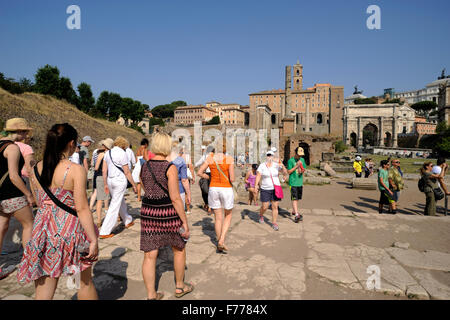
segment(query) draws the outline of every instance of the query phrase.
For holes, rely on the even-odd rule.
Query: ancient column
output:
[[[397,109],[395,105],[393,108],[393,123],[392,136],[393,142],[392,147],[396,148],[398,147],[397,134]]]
[[[358,149],[363,146],[363,130],[361,124],[361,117],[358,117],[357,119],[358,123],[357,128],[358,129],[357,146]]]
[[[285,88],[285,116],[286,118],[290,118],[292,117],[291,112],[291,90],[292,86],[291,73],[291,66],[286,66]]]
[[[385,117],[381,116],[379,118],[379,139],[378,146],[384,146],[384,128],[383,121],[384,123],[384,118]]]
[[[348,117],[346,116],[345,115],[343,121],[344,121],[343,125],[344,123],[343,130],[343,141],[346,146],[348,142],[348,125],[347,120],[348,122]]]

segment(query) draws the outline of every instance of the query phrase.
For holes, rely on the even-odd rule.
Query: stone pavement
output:
[[[402,214],[392,215],[373,213],[354,212],[346,210],[303,209],[304,221],[296,224],[288,211],[281,210],[278,222],[280,229],[277,233],[271,227],[271,210],[266,211],[264,224],[258,224],[258,208],[241,203],[234,208],[231,226],[226,243],[230,250],[229,254],[218,254],[215,249],[214,219],[199,208],[202,202],[197,185],[193,189],[194,208],[188,217],[191,228],[191,238],[187,246],[187,261],[186,280],[195,284],[195,291],[181,299],[246,300],[291,299],[450,299],[450,217],[428,217]],[[126,197],[131,213],[138,221],[131,229],[117,228],[118,236],[100,241],[100,257],[94,268],[94,280],[101,299],[145,299],[146,293],[141,273],[143,254],[139,250],[140,225],[138,216],[140,205],[133,194]],[[160,251],[157,267],[157,289],[165,293],[165,299],[175,299],[171,249],[164,249]],[[16,272],[0,282],[0,299],[30,299],[34,297],[34,284],[22,286],[17,283]],[[76,299],[76,290],[67,289],[67,278],[61,278],[54,299]],[[380,289],[368,290],[366,283],[371,274],[367,272],[368,266],[376,266],[380,272]],[[0,265],[17,264],[20,260],[21,252],[0,257]],[[244,201],[247,195],[242,192],[240,201]]]

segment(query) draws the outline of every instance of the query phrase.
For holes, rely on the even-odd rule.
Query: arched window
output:
[[[277,115],[273,114],[271,116],[271,122],[272,124],[276,124],[276,116]]]
[[[322,124],[323,122],[323,118],[322,114],[318,114],[317,119],[317,124]]]

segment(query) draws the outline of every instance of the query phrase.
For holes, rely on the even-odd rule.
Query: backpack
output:
[[[422,192],[424,192],[425,187],[426,183],[425,185],[425,180],[423,176],[419,179],[418,184],[418,189]]]

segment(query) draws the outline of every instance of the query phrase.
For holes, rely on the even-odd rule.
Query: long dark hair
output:
[[[41,180],[44,186],[50,187],[53,177],[55,169],[59,162],[60,162],[63,151],[66,149],[68,143],[72,141],[77,141],[78,135],[77,131],[68,123],[62,124],[55,124],[48,132],[46,140],[46,144],[44,152],[43,163],[43,167],[41,175]]]

